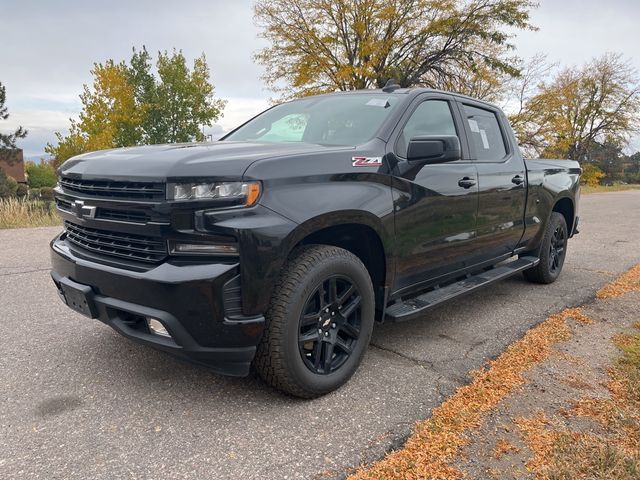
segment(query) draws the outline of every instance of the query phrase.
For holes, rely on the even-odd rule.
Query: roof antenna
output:
[[[389,93],[394,91],[398,89],[402,87],[398,84],[396,79],[390,78],[382,89],[383,92]]]

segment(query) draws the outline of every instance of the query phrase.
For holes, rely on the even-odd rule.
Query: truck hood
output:
[[[263,159],[334,150],[350,150],[354,147],[328,147],[314,144],[294,143],[263,143],[218,141],[210,143],[171,144],[112,149],[93,152],[74,157],[66,161],[59,169],[61,175],[90,179],[162,181],[173,178],[198,177],[224,177],[239,178],[252,163]]]

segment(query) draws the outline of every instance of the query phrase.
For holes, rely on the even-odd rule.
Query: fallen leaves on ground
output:
[[[412,435],[402,449],[388,454],[385,458],[368,468],[360,468],[349,480],[380,479],[462,479],[463,473],[451,465],[461,448],[468,443],[468,431],[481,425],[483,414],[492,409],[516,388],[525,382],[523,374],[534,365],[545,359],[551,354],[553,345],[569,338],[571,332],[566,320],[571,318],[581,323],[589,323],[588,319],[579,308],[570,308],[551,316],[542,323],[528,331],[522,339],[509,346],[506,351],[484,369],[472,372],[472,382],[468,385],[461,387],[441,405],[433,410],[431,418],[416,424]]]
[[[446,480],[462,478],[464,473],[451,465],[463,447],[469,443],[468,433],[481,425],[484,414],[494,408],[517,387],[526,382],[522,374],[554,353],[553,345],[570,337],[571,333],[567,320],[571,319],[586,326],[593,321],[578,308],[570,308],[552,316],[526,333],[524,337],[510,346],[497,360],[488,363],[487,368],[472,372],[472,382],[468,385],[461,387],[439,407],[434,408],[431,418],[417,423],[411,436],[402,449],[389,453],[386,457],[370,466],[359,468],[348,480],[398,479],[407,480],[428,478]],[[573,448],[580,444],[584,447],[577,454],[600,452],[607,459],[618,458],[608,447],[600,447],[589,434],[557,431],[549,428],[549,421],[542,414],[530,419],[518,419],[519,425],[534,455],[528,467],[539,473],[554,454],[568,444]],[[614,298],[632,291],[640,291],[640,263],[601,289],[596,294],[597,299]],[[633,457],[622,456],[622,470],[613,470],[617,474],[633,467]],[[509,447],[505,445],[496,445],[494,452],[497,456],[505,453]],[[635,438],[640,439],[640,431]]]
[[[598,299],[616,298],[632,291],[640,291],[640,264],[638,264],[612,282],[603,287],[595,294]]]

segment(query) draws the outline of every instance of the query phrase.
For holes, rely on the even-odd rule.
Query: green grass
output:
[[[61,221],[56,212],[54,203],[37,200],[21,200],[11,198],[7,199],[0,199],[0,229],[51,226],[61,225]]]
[[[609,186],[602,186],[604,185],[592,186],[584,185],[581,187],[581,191],[583,194],[602,193],[611,192],[640,189],[640,184],[616,184]]]

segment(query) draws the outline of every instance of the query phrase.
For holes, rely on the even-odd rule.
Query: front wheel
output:
[[[523,272],[526,279],[532,282],[546,284],[553,283],[559,276],[563,266],[567,251],[568,235],[568,231],[566,221],[563,215],[557,212],[552,212],[551,216],[547,225],[540,249],[540,261],[537,266]]]
[[[265,333],[256,353],[254,365],[262,378],[273,387],[295,396],[309,398],[320,396],[336,389],[345,383],[357,369],[368,345],[373,327],[375,306],[373,289],[367,269],[355,255],[338,247],[319,245],[311,245],[297,250],[288,261],[275,287],[273,296],[266,316],[267,322]]]

